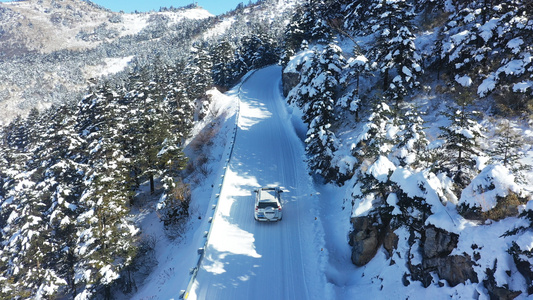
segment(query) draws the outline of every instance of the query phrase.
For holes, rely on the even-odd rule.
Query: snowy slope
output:
[[[215,89],[208,91],[212,98],[210,110],[221,112],[217,115],[209,114],[201,121],[196,123],[192,131],[192,136],[199,136],[200,132],[216,123],[218,124],[217,130],[219,133],[213,141],[213,145],[210,150],[211,161],[208,168],[213,172],[202,180],[203,184],[197,184],[192,192],[191,207],[190,211],[191,217],[182,236],[173,241],[169,241],[165,235],[163,226],[154,209],[150,215],[140,216],[142,230],[145,234],[157,237],[156,254],[157,264],[139,288],[138,292],[131,296],[123,297],[123,299],[178,299],[181,290],[185,290],[190,280],[189,270],[196,266],[198,260],[197,249],[205,243],[204,232],[210,227],[209,220],[213,213],[211,206],[214,202],[219,189],[212,186],[220,183],[226,161],[231,149],[230,145],[231,135],[235,127],[238,105],[238,97],[239,85],[225,94],[222,94]],[[186,145],[190,145],[192,140],[188,140]],[[217,118],[222,119],[217,123]]]
[[[212,17],[213,15],[201,7],[172,11],[141,13],[130,14],[126,13],[115,13],[79,0],[64,0],[59,3],[50,0],[44,1],[0,2],[0,15],[5,19],[0,19],[0,24],[5,32],[0,44],[9,50],[11,46],[20,44],[28,49],[42,53],[49,53],[64,49],[75,50],[95,48],[105,41],[109,42],[128,35],[135,35],[139,33],[150,24],[151,20],[157,16],[169,20],[169,26],[176,24],[185,19],[196,20]],[[114,32],[106,35],[105,39],[80,39],[80,32],[92,33],[96,30]]]
[[[304,148],[291,126],[279,89],[281,71],[279,67],[270,67],[257,72],[245,82],[240,93],[241,105],[236,142],[233,155],[226,175],[205,256],[188,299],[323,299],[327,289],[322,267],[327,258],[323,246],[323,232],[321,222],[317,217],[317,198],[304,161]],[[253,218],[253,203],[252,192],[255,188],[268,185],[282,186],[287,192],[283,194],[284,219],[277,223],[258,223]]]

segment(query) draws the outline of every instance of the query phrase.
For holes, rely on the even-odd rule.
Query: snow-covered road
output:
[[[257,71],[242,86],[240,93],[241,107],[234,150],[222,189],[204,259],[187,299],[324,299],[327,288],[324,271],[327,255],[322,249],[324,243],[323,230],[317,212],[317,197],[304,161],[304,149],[292,126],[279,88],[281,71],[280,67],[275,66]],[[282,186],[287,192],[283,194],[283,221],[275,223],[258,223],[253,218],[254,201],[252,195],[255,188],[269,185]]]

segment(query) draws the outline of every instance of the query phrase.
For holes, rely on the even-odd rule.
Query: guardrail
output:
[[[181,290],[179,297],[181,299],[188,299],[188,297],[199,270],[202,262],[205,255],[205,250],[209,241],[214,220],[218,210],[218,203],[219,199],[224,183],[226,173],[232,156],[235,143],[240,113],[240,97],[238,98],[238,105],[235,120],[234,128],[232,138],[231,138],[229,151],[223,168],[223,173],[220,177],[220,183],[218,186],[219,191],[213,196],[211,200],[213,212],[212,216],[208,220],[209,227],[207,231],[204,231],[205,242],[203,244],[197,251],[198,255],[198,259],[195,267],[191,268],[190,273],[190,277],[188,285],[186,290]],[[242,81],[239,86],[238,95],[240,96],[242,87],[242,86],[255,71],[255,70],[248,73]]]

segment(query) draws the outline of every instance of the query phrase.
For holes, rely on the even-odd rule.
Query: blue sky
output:
[[[159,10],[160,7],[181,7],[196,2],[202,7],[214,15],[218,15],[234,9],[239,3],[249,4],[249,0],[173,0],[152,0],[148,1],[144,0],[91,0],[91,1],[114,11],[132,12],[136,10],[142,12],[153,10]]]
[[[153,10],[158,11],[160,7],[180,7],[188,5],[195,2],[202,7],[214,15],[218,15],[224,13],[233,9],[240,3],[248,4],[250,2],[256,2],[256,0],[195,0],[149,0],[151,1],[143,0],[91,0],[91,1],[109,9],[117,12],[121,10],[128,13],[136,11],[143,12]],[[0,0],[0,2],[9,2],[9,0]]]

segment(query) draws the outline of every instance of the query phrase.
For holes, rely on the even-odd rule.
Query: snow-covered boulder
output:
[[[475,177],[467,187],[463,190],[459,201],[459,205],[462,209],[465,217],[477,219],[492,219],[497,220],[518,214],[518,206],[525,203],[520,199],[523,192],[520,187],[515,181],[515,177],[509,169],[500,164],[493,164],[485,167],[478,176]]]

